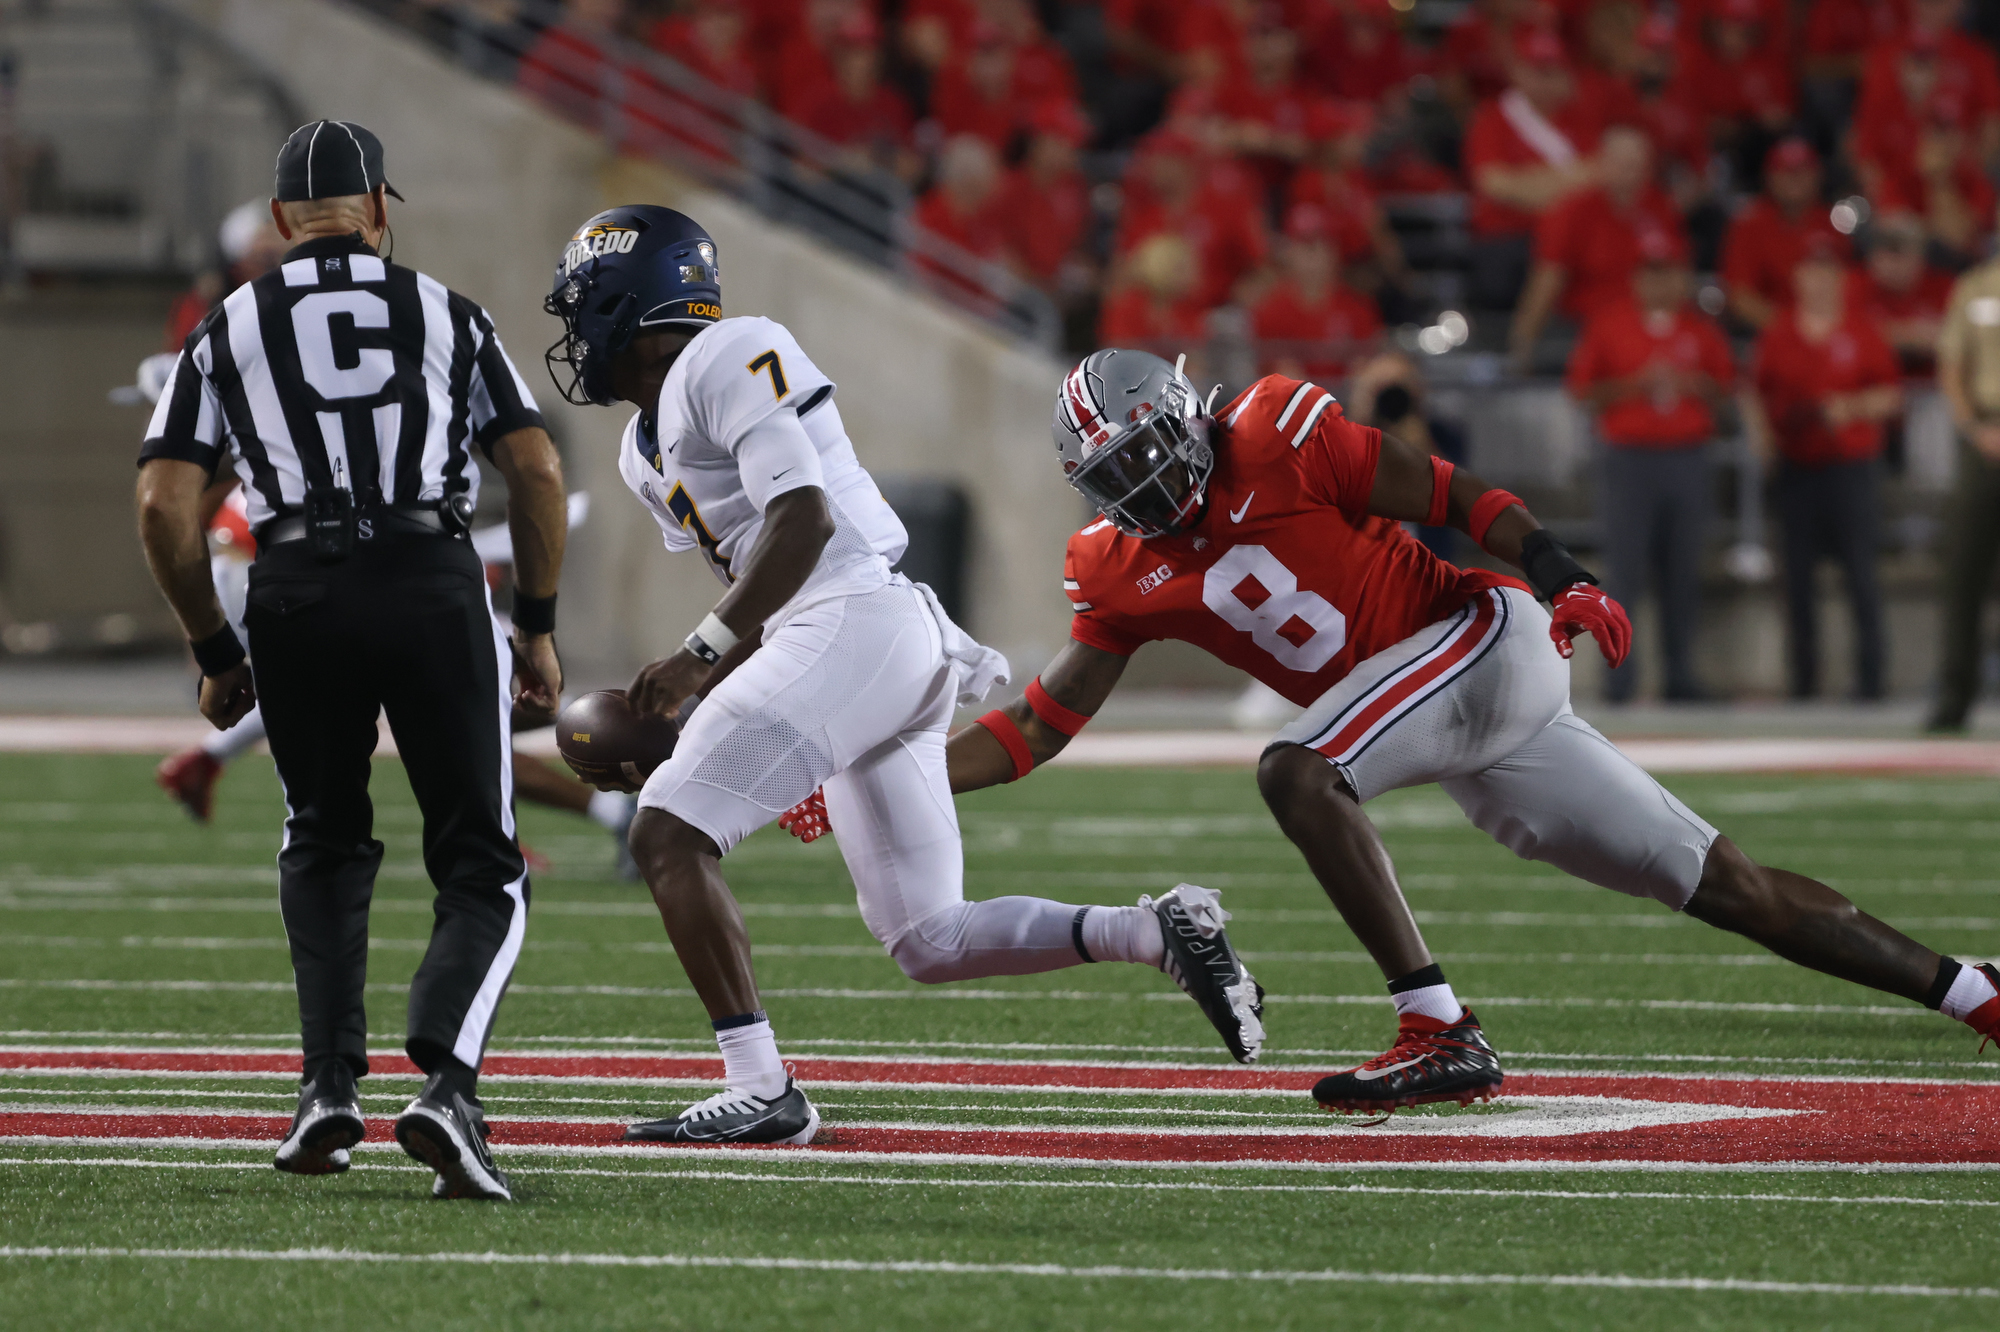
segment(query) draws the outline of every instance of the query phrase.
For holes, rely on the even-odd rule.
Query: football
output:
[[[652,771],[673,753],[680,726],[670,717],[634,713],[623,690],[600,690],[580,696],[563,709],[556,722],[558,749],[566,763],[582,780],[602,789],[638,791]]]

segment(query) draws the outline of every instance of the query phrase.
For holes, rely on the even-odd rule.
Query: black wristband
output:
[[[683,648],[709,666],[718,664],[723,654],[719,652],[708,644],[696,633],[691,633],[684,641]]]
[[[1542,599],[1551,601],[1565,588],[1579,582],[1595,585],[1599,581],[1578,563],[1563,544],[1544,528],[1539,528],[1529,534],[1522,542],[1520,564],[1530,584]]]
[[[190,646],[199,667],[205,677],[219,676],[243,661],[247,654],[233,627],[226,623],[218,630],[200,641],[191,641]]]
[[[517,590],[513,602],[512,621],[515,627],[527,636],[539,636],[553,633],[555,626],[555,609],[557,597],[554,593],[546,597],[530,597]]]

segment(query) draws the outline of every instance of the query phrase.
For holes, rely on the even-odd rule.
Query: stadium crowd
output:
[[[1858,637],[1855,688],[1866,699],[1884,692],[1881,597],[1875,575],[1884,446],[1893,447],[1906,387],[1934,385],[1941,332],[1953,357],[1981,356],[1991,299],[1960,303],[1950,330],[1954,278],[1988,253],[2000,156],[2000,7],[1942,0],[1105,0],[374,0],[412,23],[477,20],[513,33],[518,85],[582,120],[597,116],[604,88],[650,78],[627,54],[645,47],[814,131],[845,171],[892,179],[911,192],[916,224],[1045,291],[1061,310],[1070,351],[1108,343],[1200,355],[1224,339],[1250,351],[1246,367],[1378,391],[1405,409],[1422,394],[1415,330],[1501,354],[1514,374],[1558,374],[1593,419],[1606,458],[1598,511],[1609,588],[1623,599],[1658,598],[1666,645],[1665,697],[1700,698],[1691,656],[1719,417],[1740,414],[1770,467],[1787,581],[1792,693],[1819,690],[1814,566],[1829,558],[1844,570]],[[1960,725],[1975,688],[1976,616],[1997,551],[1980,533],[2000,526],[2000,433],[1954,363],[1943,389],[1962,440],[1948,598],[1957,611],[1936,725]],[[1633,691],[1630,666],[1609,687],[1614,699]]]

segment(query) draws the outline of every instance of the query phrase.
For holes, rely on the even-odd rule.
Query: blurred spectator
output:
[[[1084,249],[1090,219],[1089,185],[1078,165],[1078,150],[1088,137],[1088,127],[1071,103],[1051,100],[1036,108],[1029,122],[1030,135],[1023,160],[1004,186],[998,210],[1010,252],[1025,275],[1064,304],[1073,303],[1096,279],[1096,266]]]
[[[1926,125],[1959,130],[1978,165],[1990,165],[2000,151],[2000,67],[1988,46],[1959,29],[1960,0],[1910,0],[1908,30],[1901,40],[1877,46],[1865,61],[1855,122],[1854,151],[1871,197],[1880,187],[1878,175],[1894,173]]]
[[[1965,273],[1953,287],[1938,345],[1938,380],[1959,438],[1957,475],[1948,510],[1947,562],[1943,583],[1943,641],[1940,684],[1930,729],[1961,731],[1979,691],[1983,612],[2000,556],[2000,259]]]
[[[619,66],[609,51],[628,17],[624,0],[566,0],[557,23],[545,29],[522,57],[517,74],[518,85],[525,91],[572,118],[589,121],[599,119],[602,90]]]
[[[1439,84],[1446,101],[1464,119],[1476,106],[1505,92],[1510,84],[1509,53],[1519,30],[1542,22],[1540,0],[1476,0],[1449,24],[1439,44]]]
[[[1653,14],[1642,22],[1635,37],[1637,68],[1632,80],[1638,102],[1636,123],[1646,130],[1675,205],[1685,214],[1709,193],[1709,164],[1712,153],[1701,99],[1679,75],[1680,48],[1672,21]]]
[[[1690,305],[1685,251],[1673,235],[1651,232],[1641,245],[1641,264],[1632,280],[1633,300],[1604,307],[1591,318],[1573,354],[1566,383],[1571,393],[1597,415],[1596,429],[1603,443],[1603,484],[1598,512],[1608,594],[1632,609],[1649,586],[1657,598],[1666,669],[1665,699],[1686,702],[1704,697],[1693,669],[1694,638],[1699,624],[1700,563],[1712,489],[1707,446],[1715,432],[1714,406],[1734,383],[1734,366],[1729,345],[1715,324]],[[1606,700],[1626,703],[1635,695],[1638,674],[1636,658],[1608,675]]]
[[[1826,556],[1840,564],[1851,603],[1855,636],[1857,693],[1865,701],[1882,698],[1884,682],[1882,611],[1877,572],[1880,526],[1880,467],[1885,421],[1901,412],[1902,392],[1896,356],[1861,309],[1847,299],[1849,275],[1838,248],[1824,241],[1810,244],[1795,271],[1795,303],[1768,323],[1756,344],[1754,378],[1757,430],[1777,463],[1775,493],[1783,534],[1791,697],[1806,700],[1819,691],[1816,566]]]
[[[903,54],[920,67],[934,74],[947,66],[956,54],[962,59],[967,52],[973,28],[980,22],[979,8],[968,0],[908,0],[901,7],[900,41]]]
[[[225,216],[218,230],[218,249],[223,262],[220,270],[205,270],[197,275],[190,289],[177,298],[169,313],[163,344],[164,352],[180,352],[189,336],[216,304],[238,287],[277,267],[289,245],[277,231],[267,198],[259,198],[242,203]]]
[[[1281,183],[1290,167],[1305,158],[1308,147],[1308,129],[1314,99],[1295,77],[1299,40],[1290,29],[1268,21],[1253,28],[1247,37],[1245,62],[1241,71],[1223,81],[1216,96],[1216,109],[1226,125],[1223,143],[1228,149],[1263,166],[1267,183]]]
[[[1182,237],[1171,233],[1158,233],[1137,246],[1126,267],[1129,281],[1106,301],[1100,325],[1098,344],[1145,350],[1170,358],[1182,351],[1197,351],[1206,340],[1205,307],[1196,297],[1194,250]]]
[[[877,43],[879,31],[871,7],[860,0],[804,0],[803,5],[791,4],[789,22],[757,25],[768,32],[774,29],[778,39],[761,48],[767,99],[782,115],[805,124],[805,109],[836,81],[833,52],[840,44]]]
[[[1558,37],[1544,28],[1519,31],[1510,60],[1511,88],[1477,108],[1466,136],[1463,155],[1474,196],[1470,217],[1472,238],[1470,292],[1474,305],[1501,310],[1513,306],[1527,271],[1534,225],[1542,213],[1592,180],[1591,155],[1602,129],[1593,109],[1578,99],[1572,69]]]
[[[1926,233],[1921,219],[1906,211],[1877,215],[1871,227],[1865,267],[1850,277],[1849,298],[1896,353],[1905,376],[1929,378],[1934,371],[1936,346],[1952,285],[1951,276],[1926,262]]]
[[[1237,283],[1262,265],[1269,247],[1257,201],[1225,187],[1226,178],[1207,173],[1197,144],[1186,135],[1168,128],[1149,136],[1129,165],[1121,221],[1113,252],[1121,260],[1151,236],[1169,231],[1182,237],[1197,257],[1195,295],[1205,310],[1229,301]]]
[[[1907,0],[1815,0],[1808,8],[1801,40],[1801,107],[1807,135],[1822,154],[1834,152],[1852,113],[1864,65],[1871,52],[1899,42],[1907,24]]]
[[[1993,224],[1995,193],[1986,171],[1971,150],[1965,131],[1943,124],[1929,124],[1920,131],[1913,146],[1905,143],[1891,165],[1871,164],[1864,174],[1873,182],[1871,199],[1880,210],[1909,210],[1921,215],[1933,240],[1958,263],[1971,262],[1976,246]]]
[[[1731,157],[1739,182],[1753,182],[1768,147],[1790,125],[1796,110],[1796,94],[1782,42],[1773,45],[1770,32],[1785,15],[1782,3],[1774,14],[1763,0],[1710,0],[1694,41],[1687,43],[1681,62],[1681,75],[1701,109],[1714,147]]]
[[[1612,126],[1602,136],[1597,162],[1598,185],[1570,195],[1541,215],[1535,234],[1535,262],[1511,326],[1510,345],[1517,367],[1526,372],[1546,320],[1553,309],[1580,323],[1605,304],[1629,302],[1642,248],[1653,236],[1667,237],[1666,245],[1682,239],[1682,223],[1670,200],[1653,184],[1653,153],[1644,132],[1629,126]]]
[[[1303,78],[1320,93],[1331,97],[1392,108],[1402,99],[1411,80],[1424,70],[1426,62],[1406,43],[1389,0],[1329,0],[1315,9],[1310,28],[1300,34],[1305,55]]]
[[[1781,61],[1789,58],[1792,50],[1793,4],[1787,0],[1683,0],[1677,7],[1678,22],[1691,39],[1699,40],[1703,29],[1719,21],[1737,21],[1753,27],[1756,39],[1753,50]]]
[[[744,12],[736,0],[699,0],[690,10],[658,21],[649,35],[648,45],[724,89],[744,96],[757,97],[760,83],[756,67],[749,58],[746,42],[748,30]]]
[[[1010,152],[1020,116],[1025,109],[1013,97],[1014,53],[995,25],[980,23],[972,33],[963,56],[939,66],[931,89],[930,114],[946,137],[970,135],[983,139],[1002,157]]]
[[[1802,138],[1786,138],[1772,147],[1764,163],[1764,193],[1748,202],[1732,219],[1723,248],[1722,275],[1731,311],[1753,329],[1761,329],[1792,296],[1792,274],[1808,243],[1826,240],[1844,248],[1849,242],[1835,230],[1821,196],[1821,172],[1818,156]]]
[[[907,181],[915,180],[922,166],[910,143],[914,120],[903,94],[881,81],[877,28],[864,14],[848,20],[834,36],[829,47],[833,78],[801,103],[801,122],[845,151],[849,166],[856,170],[887,170]]]
[[[1068,53],[1048,35],[1029,0],[982,0],[982,11],[997,28],[1014,53],[1013,92],[1024,105],[1037,106],[1054,99],[1074,106],[1079,96],[1079,84]]]
[[[1259,342],[1261,373],[1278,373],[1327,385],[1346,375],[1349,361],[1370,350],[1382,327],[1374,302],[1342,287],[1339,257],[1329,237],[1329,216],[1316,204],[1298,204],[1290,210],[1277,252],[1277,280],[1251,311],[1252,333]]]
[[[1345,399],[1351,418],[1386,432],[1417,447],[1461,466],[1466,460],[1466,435],[1455,423],[1430,415],[1426,409],[1426,385],[1418,365],[1401,352],[1388,352],[1373,357],[1356,369]],[[1418,538],[1439,557],[1456,562],[1463,539],[1454,528],[1417,526]]]
[[[955,245],[974,258],[1002,264],[1007,256],[1006,230],[999,209],[1002,178],[999,157],[983,139],[967,135],[948,141],[939,157],[935,185],[919,200],[914,217],[920,229]],[[921,267],[950,286],[970,288],[948,263],[933,258],[920,260]]]
[[[1378,203],[1374,189],[1363,168],[1374,117],[1368,107],[1353,103],[1325,102],[1316,107],[1307,127],[1313,148],[1309,162],[1293,173],[1286,188],[1288,205],[1317,204],[1328,220],[1329,237],[1344,268],[1352,275],[1355,265],[1369,264],[1359,288],[1375,291],[1383,278],[1400,285],[1408,275],[1401,244]]]

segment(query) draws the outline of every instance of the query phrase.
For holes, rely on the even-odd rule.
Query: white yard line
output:
[[[908,1001],[1084,1002],[1094,1004],[1132,1002],[1186,1002],[1178,991],[1102,992],[1063,990],[905,989],[864,989],[829,987],[788,987],[761,990],[764,998]],[[1834,1014],[1912,1018],[1933,1016],[1920,1006],[1841,1005],[1574,997],[1499,996],[1478,998],[1481,1007],[1673,1010],[1783,1014]],[[0,978],[0,988],[100,991],[292,993],[293,984],[281,981],[136,980],[77,978]],[[695,999],[694,990],[672,987],[514,984],[509,988],[512,995],[613,997],[653,999]],[[1274,994],[1266,997],[1266,1004],[1387,1007],[1388,999],[1382,994]],[[402,994],[410,988],[406,983],[369,983],[367,990]]]
[[[1209,1281],[1657,1291],[1938,1298],[2000,1298],[2000,1289],[1989,1287],[1946,1287],[1909,1284],[1860,1284],[1594,1274],[1540,1274],[1164,1268],[911,1260],[847,1260],[772,1256],[590,1253],[398,1252],[319,1248],[274,1250],[184,1248],[0,1246],[0,1258],[33,1259],[216,1261],[279,1263],[405,1264],[672,1269],[709,1269],[1141,1280],[1175,1282]]]
[[[965,1177],[912,1177],[636,1168],[629,1169],[514,1167],[512,1173],[521,1178],[574,1177],[652,1180],[930,1188],[1066,1189],[1123,1192],[1273,1193],[1380,1196],[1515,1198],[1543,1200],[1725,1202],[1843,1206],[1894,1206],[2000,1208],[2000,1200],[1920,1197],[1907,1195],[1807,1195],[1772,1193],[1692,1193],[1672,1191],[1513,1189],[1360,1185],[1274,1184],[1220,1184],[1198,1181],[1051,1180]],[[122,1157],[0,1157],[0,1167],[79,1166],[129,1169],[270,1171],[268,1161],[201,1162]],[[355,1163],[352,1170],[430,1173],[422,1166]]]

